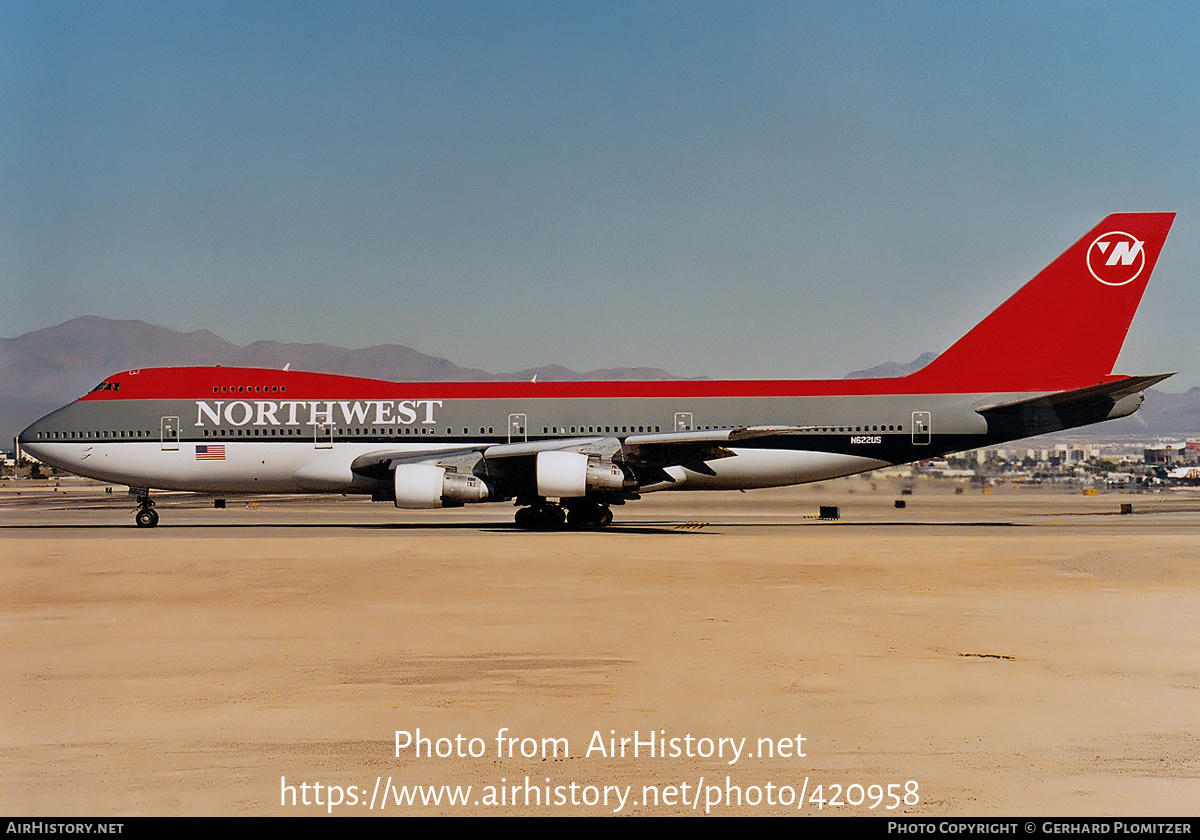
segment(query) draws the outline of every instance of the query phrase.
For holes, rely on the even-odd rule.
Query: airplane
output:
[[[1124,213],[1109,215],[947,350],[918,371],[902,377],[828,380],[399,383],[309,372],[225,367],[133,369],[109,377],[84,396],[28,426],[19,436],[20,448],[51,466],[86,477],[128,485],[137,498],[136,525],[150,528],[159,522],[151,489],[216,494],[358,493],[411,510],[496,502],[515,503],[517,527],[533,530],[599,529],[612,523],[612,509],[649,492],[672,490],[738,490],[793,485],[840,477],[1123,417],[1138,410],[1145,389],[1173,374],[1130,376],[1111,373],[1175,213]]]
[[[1193,466],[1181,466],[1168,471],[1163,471],[1164,475],[1162,477],[1172,480],[1189,482],[1194,484],[1200,482],[1200,468]]]

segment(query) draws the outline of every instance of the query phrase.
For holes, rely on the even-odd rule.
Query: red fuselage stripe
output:
[[[161,399],[468,399],[493,400],[540,399],[585,399],[850,396],[959,393],[979,390],[962,387],[967,383],[955,383],[916,374],[901,378],[829,380],[753,380],[731,381],[697,380],[533,382],[393,382],[328,374],[235,368],[163,368],[121,373],[107,379],[104,386],[82,398],[89,401]],[[989,383],[988,391],[1013,393],[1071,389],[1078,386],[1071,381],[1027,383],[1015,376],[1011,382]],[[1110,375],[1105,381],[1123,378]]]

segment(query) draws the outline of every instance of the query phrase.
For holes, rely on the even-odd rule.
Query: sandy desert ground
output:
[[[964,492],[920,483],[900,511],[895,487],[852,478],[815,487],[741,494],[660,494],[619,510],[609,532],[536,534],[514,530],[508,506],[416,514],[357,500],[261,499],[214,510],[210,500],[162,497],[159,529],[135,530],[128,499],[82,483],[51,487],[7,482],[0,492],[3,716],[0,812],[21,815],[589,814],[1195,815],[1200,808],[1200,497],[1194,494],[1084,495],[1033,491]],[[817,521],[817,505],[839,505],[840,521]]]

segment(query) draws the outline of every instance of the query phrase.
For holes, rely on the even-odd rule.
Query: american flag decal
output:
[[[225,460],[225,444],[208,444],[206,445],[196,445],[195,450],[195,460],[199,461],[210,460]]]

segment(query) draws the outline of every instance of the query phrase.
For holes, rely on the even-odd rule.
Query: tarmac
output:
[[[530,533],[515,529],[506,504],[420,513],[344,498],[230,498],[225,510],[200,497],[160,495],[161,526],[137,530],[125,490],[84,482],[0,482],[0,565],[2,702],[0,812],[16,816],[257,815],[573,815],[1190,816],[1200,800],[1199,494],[1191,493],[1101,494],[917,482],[911,496],[887,481],[855,478],[806,487],[744,493],[662,493],[614,510],[615,524],[603,532]],[[819,506],[837,506],[840,519],[817,519]]]

